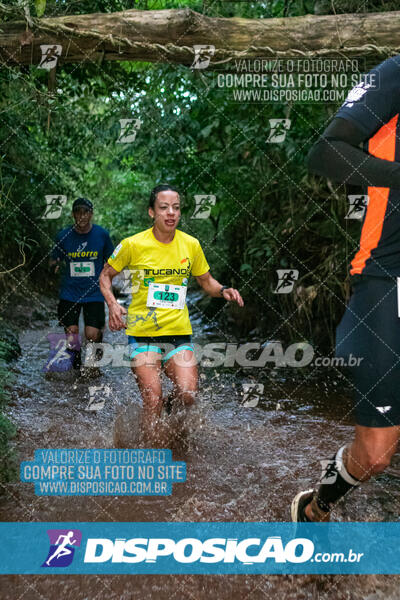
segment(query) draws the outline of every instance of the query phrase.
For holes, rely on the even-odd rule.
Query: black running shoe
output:
[[[314,494],[314,490],[312,488],[311,490],[303,491],[297,494],[293,500],[291,506],[291,517],[293,522],[312,522],[306,516],[304,510],[306,506],[310,503],[312,499]]]

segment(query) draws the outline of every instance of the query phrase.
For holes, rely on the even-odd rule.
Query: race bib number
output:
[[[95,275],[94,263],[89,261],[90,262],[70,262],[70,273],[71,277],[90,277]]]
[[[187,288],[186,286],[180,286],[165,284],[158,284],[150,282],[147,298],[147,306],[150,307],[184,309],[185,305]]]

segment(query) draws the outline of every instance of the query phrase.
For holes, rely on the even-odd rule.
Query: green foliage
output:
[[[35,4],[36,14],[38,17],[42,17],[44,15],[46,7],[46,0],[35,0]]]
[[[157,10],[186,8],[215,17],[272,18],[316,14],[364,13],[368,12],[393,11],[398,10],[398,3],[394,0],[341,0],[217,0],[46,0],[7,0],[7,7],[15,9],[14,15],[10,15],[8,11],[4,14],[6,19],[16,18],[16,15],[23,16],[23,4],[29,6],[32,16],[59,16],[67,14],[86,14],[99,12],[108,13],[132,9],[143,10]]]
[[[15,436],[16,432],[15,426],[10,422],[4,414],[0,413],[0,482],[3,483],[15,479],[16,473],[15,457],[14,452],[10,450],[10,440]]]
[[[21,351],[16,336],[10,330],[4,329],[4,324],[1,325],[3,329],[1,333],[0,342],[0,364],[5,362],[9,362],[17,358]]]
[[[9,389],[13,381],[13,377],[8,370],[8,363],[19,355],[20,349],[16,336],[2,324],[2,329],[0,335],[0,483],[11,480],[15,477],[15,456],[10,447],[10,440],[16,435],[16,429],[9,419],[2,413],[10,398]]]
[[[344,220],[345,198],[342,189],[334,193],[322,182],[308,176],[305,165],[306,153],[336,107],[327,105],[294,105],[236,102],[216,86],[217,71],[197,72],[182,66],[140,63],[104,63],[100,66],[90,62],[58,68],[54,94],[48,92],[48,72],[35,68],[4,68],[0,73],[0,108],[3,126],[0,132],[0,206],[5,219],[0,235],[0,286],[5,290],[13,287],[23,293],[28,281],[44,283],[48,275],[46,267],[56,230],[71,222],[71,202],[80,194],[94,201],[96,221],[109,229],[115,242],[148,226],[147,203],[150,189],[160,181],[176,185],[182,191],[183,209],[182,228],[200,238],[215,276],[239,288],[244,295],[249,316],[247,330],[257,327],[262,335],[305,337],[328,343],[332,341],[334,328],[343,310],[348,263],[356,248],[359,225]],[[61,0],[46,0],[46,15],[117,11],[132,8],[151,10],[186,6],[212,16],[262,18],[296,16],[324,8],[312,1],[285,0],[239,2],[180,0],[83,0],[78,3]],[[300,271],[299,293],[288,297],[273,295],[278,267],[296,268]],[[292,125],[284,144],[268,144],[269,118],[291,118]],[[43,219],[46,195],[66,194],[68,202],[59,220]],[[216,195],[217,202],[207,220],[194,219],[195,195]],[[134,143],[118,144],[121,119],[141,120]],[[365,2],[365,10],[382,10],[375,2]],[[353,3],[335,2],[334,7],[353,9]]]
[[[394,0],[338,0],[198,0],[33,0],[7,0],[6,10],[2,11],[2,6],[0,1],[0,16],[7,20],[18,18],[24,18],[24,5],[28,7],[32,16],[45,17],[68,15],[75,14],[108,13],[132,9],[143,10],[155,10],[188,8],[212,17],[272,18],[276,18],[312,14],[366,13],[398,10],[398,3]]]

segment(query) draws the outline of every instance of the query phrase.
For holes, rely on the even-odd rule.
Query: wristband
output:
[[[223,285],[220,290],[220,296],[223,296],[223,291],[229,288],[228,287],[227,285]]]

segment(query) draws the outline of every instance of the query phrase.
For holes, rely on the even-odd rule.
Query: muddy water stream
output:
[[[330,458],[334,450],[349,439],[352,431],[348,399],[336,389],[341,385],[293,381],[279,370],[273,378],[245,370],[209,369],[202,367],[201,386],[188,449],[177,449],[173,454],[174,460],[185,460],[187,464],[187,482],[174,485],[172,496],[165,497],[36,497],[30,483],[10,483],[0,502],[0,520],[7,521],[288,521],[290,501],[296,492],[309,487],[320,474],[319,458]],[[68,375],[49,380],[41,372],[49,351],[47,333],[60,331],[54,318],[47,324],[24,330],[20,336],[22,355],[15,365],[16,383],[8,413],[19,429],[16,444],[19,461],[32,459],[36,448],[114,448],[115,422],[119,414],[119,435],[133,448],[140,405],[138,390],[128,367],[103,366],[101,377],[93,381],[75,379]],[[111,576],[2,576],[0,584],[0,599],[57,600],[70,597],[75,600],[122,599],[164,600],[241,599],[359,599],[400,599],[400,576],[227,576]],[[352,521],[393,521],[399,519],[400,481],[393,473],[383,475],[362,487],[334,514],[334,519]],[[112,390],[102,410],[95,412],[86,410],[89,398],[89,386],[105,384]],[[250,408],[242,405],[242,383],[264,381],[264,393],[257,406]],[[211,330],[194,318],[194,340],[199,343],[216,339]],[[124,343],[125,335],[106,332],[104,342]]]

